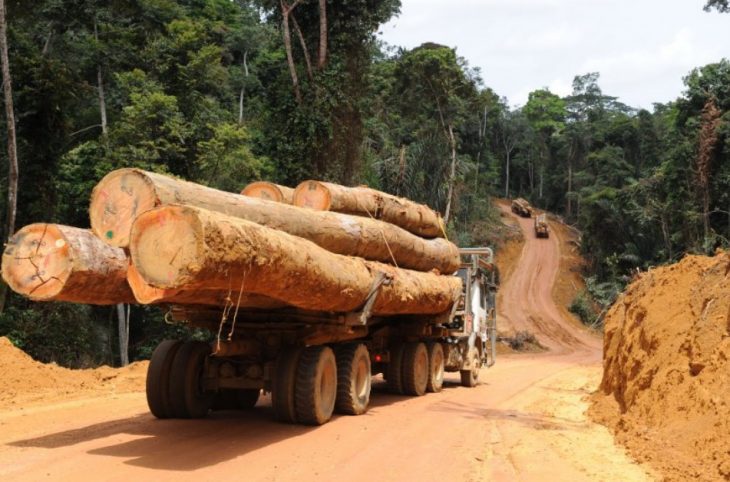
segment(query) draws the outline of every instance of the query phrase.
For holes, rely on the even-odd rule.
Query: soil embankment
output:
[[[24,408],[33,405],[54,403],[83,398],[144,390],[147,362],[136,362],[123,369],[112,368],[105,366],[94,369],[72,370],[52,364],[44,364],[36,361],[12,344],[8,338],[0,337],[0,411]]]
[[[681,262],[642,273],[611,308],[605,319],[604,374],[599,392],[594,396],[593,417],[612,428],[620,442],[626,445],[635,457],[658,468],[668,481],[692,480],[701,481],[730,480],[730,315],[730,252],[713,257],[687,256]]]

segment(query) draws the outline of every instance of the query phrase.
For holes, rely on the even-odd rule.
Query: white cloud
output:
[[[573,76],[592,71],[601,72],[600,84],[606,94],[618,96],[624,102],[640,107],[650,107],[653,102],[666,102],[681,94],[682,78],[692,68],[730,56],[730,15],[711,14],[701,11],[705,0],[642,0],[403,0],[402,15],[382,28],[384,41],[411,48],[429,40],[452,46],[474,66],[480,67],[486,84],[513,103],[524,103],[530,90],[546,87],[561,95],[569,93]]]

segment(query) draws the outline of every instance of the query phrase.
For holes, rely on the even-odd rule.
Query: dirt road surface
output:
[[[43,405],[0,412],[0,479],[7,480],[314,480],[360,481],[441,480],[604,480],[641,481],[655,478],[647,468],[631,461],[605,428],[586,420],[587,396],[600,381],[600,339],[561,316],[550,295],[560,256],[560,240],[555,235],[547,240],[535,240],[529,220],[519,220],[527,240],[517,268],[503,286],[498,320],[515,328],[533,331],[550,350],[539,354],[502,356],[494,367],[482,370],[480,386],[471,389],[458,386],[458,377],[450,376],[443,392],[416,398],[386,394],[381,378],[375,380],[371,409],[359,417],[338,416],[324,426],[315,428],[274,423],[269,397],[263,397],[251,412],[219,412],[204,420],[156,420],[148,413],[143,392]]]

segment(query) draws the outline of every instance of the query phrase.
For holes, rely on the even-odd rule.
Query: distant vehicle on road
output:
[[[523,198],[517,198],[512,201],[511,208],[512,212],[522,217],[532,217],[532,208],[527,200]]]
[[[536,237],[541,238],[539,237],[549,238],[549,229],[546,217],[546,214],[542,213],[544,214],[537,215],[534,220],[534,226]]]

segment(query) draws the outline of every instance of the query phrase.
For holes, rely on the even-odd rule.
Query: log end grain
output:
[[[185,284],[185,280],[200,269],[199,260],[204,258],[205,247],[203,229],[194,209],[177,205],[149,211],[138,216],[134,224],[130,238],[130,250],[132,260],[142,278],[154,287],[168,288]]]
[[[72,261],[69,255],[70,246],[68,241],[60,230],[53,224],[38,223],[26,226],[17,232],[8,242],[2,257],[2,277],[12,290],[31,299],[39,301],[54,299],[62,290],[72,270]]]
[[[292,204],[293,189],[287,187],[264,181],[259,181],[248,184],[241,192],[241,194],[246,196],[277,202],[289,204]]]
[[[292,204],[301,207],[306,207],[317,210],[326,211],[330,210],[332,201],[332,195],[329,188],[326,184],[319,181],[312,180],[303,182],[296,187],[292,197]]]
[[[97,184],[92,193],[90,207],[90,218],[92,231],[109,245],[119,247],[127,247],[132,223],[138,215],[156,206],[159,202],[155,189],[144,172],[136,169],[120,169],[110,173]]]

